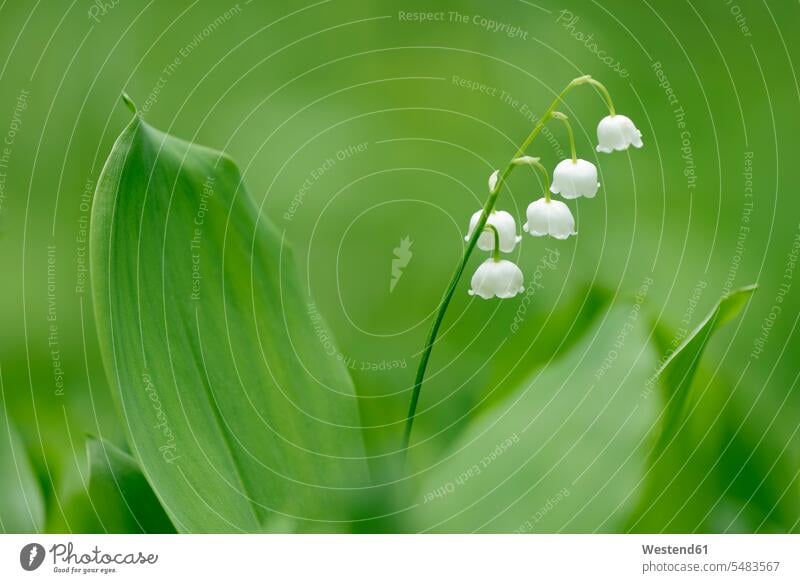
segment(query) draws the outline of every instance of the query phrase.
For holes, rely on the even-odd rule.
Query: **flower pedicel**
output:
[[[488,299],[496,298],[505,299],[514,297],[523,290],[524,273],[514,262],[500,258],[500,253],[512,252],[521,239],[516,232],[516,221],[510,213],[494,209],[504,181],[517,166],[528,166],[541,173],[544,183],[544,196],[530,203],[527,209],[523,230],[536,237],[549,236],[561,241],[577,234],[573,215],[566,203],[551,199],[551,193],[567,199],[594,198],[600,185],[596,166],[589,161],[578,158],[572,128],[566,115],[555,110],[568,93],[578,86],[589,85],[598,90],[607,105],[609,115],[601,119],[597,127],[598,152],[608,153],[627,150],[631,146],[640,149],[643,145],[640,132],[630,118],[617,114],[609,93],[604,85],[588,75],[572,80],[558,95],[541,117],[505,168],[493,171],[488,180],[489,196],[483,208],[471,216],[466,237],[468,243],[460,263],[441,301],[423,349],[413,388],[404,432],[403,451],[407,451],[418,401],[428,362],[439,328],[468,261],[475,247],[491,252],[491,256],[478,267],[471,280],[470,295]],[[528,148],[550,119],[557,119],[565,125],[570,142],[571,158],[560,161],[554,168],[552,186],[546,169],[541,163],[539,158],[526,155]]]

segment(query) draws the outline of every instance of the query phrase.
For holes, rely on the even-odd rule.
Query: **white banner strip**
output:
[[[124,581],[184,581],[194,576],[207,580],[242,581],[258,580],[275,581],[375,582],[448,581],[466,582],[511,581],[639,581],[800,582],[800,535],[146,535],[0,535],[0,582],[61,580]]]

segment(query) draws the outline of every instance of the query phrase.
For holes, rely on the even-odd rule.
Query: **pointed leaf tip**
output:
[[[722,296],[704,319],[681,343],[669,356],[650,381],[660,380],[666,390],[666,404],[661,430],[656,449],[659,452],[670,443],[682,425],[686,407],[691,395],[692,384],[709,339],[717,329],[738,316],[745,305],[757,288],[758,284],[751,284],[726,293]]]
[[[138,111],[137,107],[133,101],[127,93],[123,91],[121,95],[121,98],[125,104],[131,111],[134,115],[138,115]]]

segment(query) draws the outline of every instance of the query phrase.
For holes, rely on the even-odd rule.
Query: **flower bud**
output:
[[[489,192],[493,194],[497,186],[499,180],[500,170],[495,170],[490,176],[488,180]]]

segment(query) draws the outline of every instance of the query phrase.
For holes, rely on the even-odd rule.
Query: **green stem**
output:
[[[402,451],[407,453],[419,398],[425,374],[430,357],[438,332],[456,288],[480,236],[484,230],[489,214],[493,209],[504,182],[515,167],[514,160],[522,156],[550,118],[557,107],[570,90],[580,85],[590,82],[591,77],[583,76],[572,80],[557,96],[516,151],[499,176],[496,184],[486,201],[480,218],[463,254],[462,258],[453,275],[441,300],[435,317],[426,340],[417,370],[409,406],[403,438]]]
[[[545,196],[546,199],[549,203],[550,197],[550,182],[549,175],[546,168],[541,164],[539,158],[527,156],[523,156],[512,161],[516,165],[527,165],[532,166],[540,172],[543,177]]]
[[[553,118],[558,119],[563,122],[567,130],[570,145],[572,161],[573,163],[577,163],[577,157],[575,140],[573,131],[568,117],[564,114],[557,111],[553,113]]]
[[[494,225],[487,224],[484,229],[493,232],[494,244],[492,253],[492,257],[494,261],[500,261],[500,238],[499,233],[497,229]]]
[[[603,96],[605,100],[611,116],[616,115],[615,108],[613,102],[609,93],[606,87],[600,82],[594,79],[587,75],[584,82],[592,85],[600,91]]]

